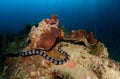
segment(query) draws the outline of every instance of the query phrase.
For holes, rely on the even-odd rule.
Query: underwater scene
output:
[[[0,0],[0,58],[0,79],[120,79],[120,0]]]

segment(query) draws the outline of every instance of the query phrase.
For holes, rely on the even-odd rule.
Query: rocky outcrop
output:
[[[119,79],[120,77],[120,70],[119,63],[117,63],[114,61],[110,59],[109,60],[107,49],[104,45],[104,44],[99,42],[98,44],[104,46],[100,49],[102,49],[100,56],[95,54],[96,55],[89,53],[93,50],[92,48],[88,48],[83,45],[75,44],[66,42],[62,42],[59,44],[68,44],[68,47],[63,47],[62,49],[67,52],[68,52],[69,58],[68,62],[65,63],[61,65],[56,65],[50,62],[42,57],[38,55],[34,55],[26,57],[19,56],[18,58],[18,62],[17,62],[21,67],[17,69],[20,69],[17,73],[15,77],[20,77],[20,74],[23,73],[25,74],[22,74],[25,79]],[[64,57],[63,55],[56,51],[57,45],[55,48],[50,51],[49,51],[45,53],[52,57],[56,59],[59,59]],[[93,51],[96,52],[97,54],[97,51]],[[17,71],[19,70],[15,70]]]

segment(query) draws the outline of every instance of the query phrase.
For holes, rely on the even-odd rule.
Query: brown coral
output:
[[[76,43],[81,42],[82,42],[88,47],[90,47],[90,44],[96,44],[97,42],[97,41],[94,37],[93,31],[92,33],[91,31],[89,35],[86,31],[87,30],[77,30],[79,31],[72,30],[72,31],[68,36],[63,39],[68,40],[70,40]]]
[[[50,18],[48,18],[44,20],[43,20],[40,22],[38,27],[33,26],[30,33],[29,34],[29,40],[31,41],[29,45],[24,50],[26,51],[35,49],[50,50],[48,49],[52,48],[53,45],[59,36],[61,38],[62,37],[63,39],[64,35],[64,34],[61,29],[58,28],[58,25],[59,21],[56,15],[51,15]]]
[[[37,43],[37,48],[40,48],[44,50],[49,50],[53,45],[56,40],[57,37],[61,35],[61,30],[60,29],[51,27],[51,30],[46,31],[46,32],[41,34],[40,37],[39,41]]]
[[[90,44],[96,44],[97,42],[97,41],[94,37],[94,33],[92,32],[90,32],[87,39]]]
[[[66,36],[68,37],[79,38],[86,38],[87,37],[87,33],[86,30],[77,30],[79,31],[71,30],[73,31],[69,34],[71,35]]]
[[[50,25],[57,24],[58,24],[57,21],[58,23],[58,19],[56,15],[51,15],[50,18],[49,23]]]

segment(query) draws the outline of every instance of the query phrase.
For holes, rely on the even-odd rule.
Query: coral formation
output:
[[[58,21],[57,16],[53,15],[48,19],[46,19],[41,22],[40,22],[38,27],[35,27],[33,26],[30,33],[29,34],[29,38],[31,42],[30,43],[24,50],[20,50],[19,53],[19,55],[24,56],[26,56],[38,54],[42,56],[46,59],[57,65],[62,64],[66,62],[67,62],[68,58],[68,56],[67,52],[64,51],[60,48],[64,46],[65,45],[62,45],[58,46],[58,49],[57,49],[60,53],[64,55],[66,57],[63,59],[55,60],[55,59],[50,57],[50,56],[47,55],[45,51],[41,51],[44,50],[50,50],[53,46],[57,38],[62,38],[64,34],[63,34],[62,30],[58,28]],[[25,50],[25,49],[29,49],[30,50]]]
[[[96,44],[97,42],[97,41],[94,37],[94,33],[92,32],[90,32],[87,38],[88,42],[91,44]]]
[[[36,44],[36,47],[44,50],[48,50],[52,47],[56,40],[56,38],[60,36],[61,32],[61,30],[60,29],[51,27],[51,30],[45,31],[45,33],[43,33],[40,35],[40,39],[39,40]]]
[[[12,67],[8,67],[7,73],[4,74],[12,73],[12,78],[14,75],[16,79],[18,77],[20,73],[23,73],[25,79],[31,79],[29,78],[36,79],[42,78],[45,79],[53,79],[58,78],[65,79],[63,78],[70,79],[104,79],[119,79],[120,77],[120,72],[119,68],[120,68],[116,63],[108,59],[107,50],[104,46],[103,43],[103,52],[102,50],[101,54],[105,54],[106,52],[106,58],[101,57],[90,54],[88,53],[92,50],[91,49],[86,47],[82,45],[73,44],[71,43],[67,43],[69,46],[70,47],[63,47],[62,49],[68,52],[68,53],[70,57],[68,62],[61,65],[55,65],[51,63],[47,60],[42,57],[43,56],[38,55],[34,55],[25,57],[19,56],[17,58],[17,62],[13,62],[15,63],[10,66]],[[55,50],[52,50],[47,52],[47,54],[53,58],[59,59],[60,56],[62,56],[62,55],[58,55]],[[65,43],[67,42],[61,42],[61,44],[67,44]],[[16,64],[17,66],[18,67],[14,67],[14,64]],[[17,74],[14,72],[20,71]],[[11,69],[15,71],[10,71]],[[50,54],[53,53],[54,55]],[[54,47],[57,48],[57,47],[58,46]],[[69,73],[68,75],[66,74]]]
[[[104,45],[102,43],[98,42],[97,44],[93,45],[93,46],[90,52],[91,54],[102,57],[106,57],[104,58],[108,57],[108,54],[106,53],[102,53],[104,50]]]
[[[19,34],[13,35],[15,34],[9,34],[9,33],[2,35],[1,42],[1,43],[0,47],[1,45],[0,56],[3,56],[9,54],[19,54],[17,52],[18,50],[23,48],[26,47],[26,46],[28,42],[26,39],[28,35],[29,31],[30,33],[31,25],[30,24],[26,24],[25,28],[21,30]]]
[[[65,36],[69,35],[69,31],[65,28],[66,27],[62,25],[61,28],[63,31],[64,32],[64,36]]]
[[[40,22],[38,27],[33,26],[29,34],[29,40],[32,42],[28,45],[29,46],[25,48],[25,50],[38,49],[45,50],[49,50],[53,45],[57,38],[63,38],[64,36],[64,34],[62,30],[58,28],[58,22],[59,22],[56,15],[52,15],[51,17],[46,19],[41,22]]]
[[[97,42],[97,41],[94,37],[94,36],[93,32],[87,33],[87,31],[85,30],[79,30],[77,31],[73,30],[70,34],[65,37],[64,38],[64,33],[65,31],[58,28],[59,21],[57,17],[58,16],[53,15],[49,18],[45,19],[39,23],[38,27],[34,26],[32,28],[29,34],[28,38],[30,42],[27,47],[24,48],[24,50],[20,51],[18,56],[14,58],[12,57],[6,57],[6,61],[4,61],[4,65],[5,65],[3,73],[5,79],[53,79],[120,79],[120,65],[108,58],[108,54],[107,49],[102,42]],[[16,37],[15,42],[15,44],[18,44],[18,41]],[[59,40],[59,42],[55,42],[60,38],[64,40]],[[82,42],[86,45],[82,45],[78,43]],[[14,42],[13,43],[13,47],[15,47]]]
[[[15,36],[14,41],[9,44],[9,49],[8,47],[7,51],[12,54],[17,54],[17,52],[20,48],[21,47],[19,43],[20,43],[18,38],[19,37]]]
[[[91,32],[88,34],[86,30],[77,30],[79,31],[72,30],[72,31],[69,35],[64,38],[64,40],[71,40],[76,43],[81,42],[82,42],[88,47],[90,47],[90,45],[98,43],[97,42],[97,41],[94,37],[94,36],[93,32]]]
[[[44,52],[46,51],[42,51],[38,49],[33,50],[24,52],[25,51],[19,51],[19,55],[24,56],[37,55],[37,54],[40,55],[51,62],[57,65],[60,65],[68,61],[69,57],[68,59],[68,55],[67,52],[64,51],[60,48],[66,45],[59,44],[61,45],[58,46],[58,50],[57,48],[58,52],[59,52],[65,56],[64,59],[61,59],[57,60],[53,58],[52,58],[48,55]]]

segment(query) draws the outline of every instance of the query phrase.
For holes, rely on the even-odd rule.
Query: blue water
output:
[[[40,22],[43,18],[47,18],[52,14],[57,14],[60,21],[60,26],[64,25],[69,31],[73,29],[85,29],[88,31],[92,31],[94,32],[97,39],[104,43],[108,49],[111,58],[112,58],[118,61],[120,61],[120,41],[119,43],[120,37],[120,0],[0,0],[0,34],[3,34],[8,32],[12,34],[15,34],[25,27],[25,24],[31,24]]]

